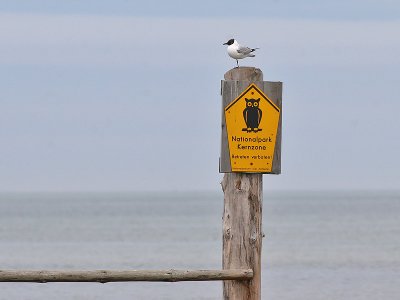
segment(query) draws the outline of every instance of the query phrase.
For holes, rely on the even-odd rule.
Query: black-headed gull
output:
[[[248,57],[253,57],[256,55],[252,52],[259,48],[250,48],[245,46],[241,46],[235,39],[230,39],[229,41],[223,44],[224,45],[228,45],[227,50],[229,56],[236,60],[237,64],[237,67],[239,67],[238,63],[238,59],[242,59]]]

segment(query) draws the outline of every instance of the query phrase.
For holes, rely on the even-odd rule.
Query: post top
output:
[[[230,70],[225,73],[224,78],[226,80],[249,81],[263,81],[263,74],[261,70],[257,68],[253,67],[238,67]]]

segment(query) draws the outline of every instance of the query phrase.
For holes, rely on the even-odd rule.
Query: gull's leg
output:
[[[238,59],[236,59],[237,65],[237,69],[239,67],[238,63]]]

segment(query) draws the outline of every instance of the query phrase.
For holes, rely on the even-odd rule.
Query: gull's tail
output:
[[[250,52],[247,56],[248,57],[255,57],[255,54],[251,53],[258,49],[260,48],[252,48]]]

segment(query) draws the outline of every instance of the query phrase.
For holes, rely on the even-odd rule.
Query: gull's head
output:
[[[235,39],[230,39],[230,40],[223,44],[224,45],[229,45],[227,46],[234,44],[236,42]]]

